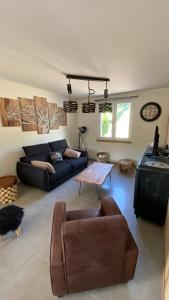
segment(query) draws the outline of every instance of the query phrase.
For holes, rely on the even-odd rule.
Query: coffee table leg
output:
[[[79,190],[79,196],[81,193],[81,183],[80,181]]]

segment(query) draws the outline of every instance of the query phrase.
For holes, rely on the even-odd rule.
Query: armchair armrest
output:
[[[66,219],[66,205],[65,203],[60,201],[55,204],[54,212],[53,215],[52,232],[51,236],[50,255],[50,271],[52,290],[54,295],[62,296],[62,295],[66,294],[66,286],[65,273],[63,261],[62,241],[61,238],[61,228],[63,223]]]
[[[21,162],[17,162],[17,174],[19,178],[21,181],[22,182],[31,186],[32,186],[48,191],[50,191],[49,178],[49,176],[48,171],[34,166],[30,164]]]
[[[122,215],[122,214],[119,208],[114,200],[110,197],[103,197],[101,200],[101,213],[103,216],[114,215]]]

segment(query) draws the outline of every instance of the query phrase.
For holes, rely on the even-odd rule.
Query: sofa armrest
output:
[[[19,178],[21,181],[22,182],[31,186],[32,186],[48,191],[50,191],[49,178],[49,176],[48,171],[34,166],[30,164],[21,162],[17,162],[17,174]]]
[[[128,227],[123,215],[117,215],[115,216],[110,216],[85,219],[70,221],[63,223],[62,228],[63,249],[65,266],[68,285],[68,293],[76,291],[86,290],[92,287],[96,288],[100,286],[104,286],[119,282],[123,280],[124,257],[126,248],[126,243],[128,232]]]
[[[52,231],[51,236],[50,257],[50,268],[51,282],[53,294],[59,296],[66,294],[66,286],[65,273],[63,259],[62,243],[61,236],[61,228],[66,219],[66,205],[65,203],[60,201],[55,204],[55,206],[53,216]]]

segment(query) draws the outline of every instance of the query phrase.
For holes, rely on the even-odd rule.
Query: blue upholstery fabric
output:
[[[28,157],[37,156],[41,154],[45,154],[48,155],[51,150],[48,143],[44,144],[41,144],[29,146],[24,146],[22,147],[24,151],[26,156]]]
[[[80,168],[80,167],[85,165],[86,163],[87,165],[87,158],[85,157],[79,157],[78,159],[64,158],[64,161],[70,164],[71,164],[71,165],[73,169],[74,170]]]
[[[60,162],[59,162],[53,165],[55,169],[56,174],[55,172],[55,174],[50,174],[50,178],[49,178],[51,183],[52,183],[59,179],[63,177],[72,171],[72,168],[70,164],[64,161]]]
[[[29,157],[26,158],[27,163],[31,163],[32,160],[44,161],[45,162],[50,162],[49,159],[49,154],[41,154],[37,155]]]
[[[62,155],[67,147],[68,149],[68,145],[66,140],[64,139],[62,140],[51,142],[50,141],[49,145],[52,151],[61,152]]]
[[[81,155],[79,159],[64,158],[64,161],[53,164],[56,170],[56,174],[50,174],[45,170],[35,167],[30,164],[31,160],[35,160],[46,161],[52,163],[50,159],[49,153],[52,151],[60,152],[63,154],[68,145],[65,139],[61,140],[48,143],[29,146],[24,146],[23,149],[25,153],[25,157],[21,157],[20,162],[17,162],[17,173],[19,178],[22,182],[31,186],[37,187],[46,191],[49,191],[55,188],[67,180],[81,171],[87,166],[88,160],[88,156],[86,151],[81,151]]]

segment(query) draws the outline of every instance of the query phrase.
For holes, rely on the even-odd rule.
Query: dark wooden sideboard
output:
[[[136,173],[135,185],[134,198],[134,211],[137,218],[140,217],[156,223],[162,226],[165,222],[165,219],[167,208],[169,196],[169,159],[158,156],[154,156],[151,149],[147,148],[137,168]],[[159,164],[161,164],[165,167],[162,168]],[[159,165],[157,168],[156,164]],[[152,165],[148,164],[154,164]]]

